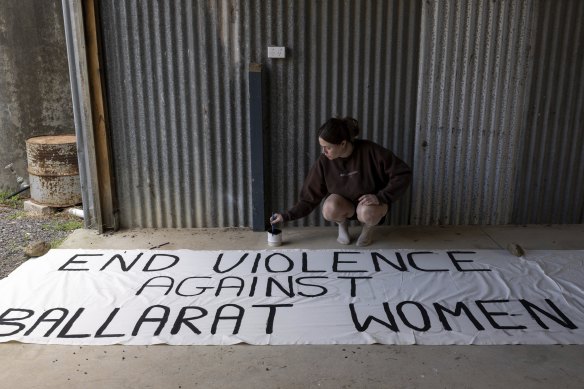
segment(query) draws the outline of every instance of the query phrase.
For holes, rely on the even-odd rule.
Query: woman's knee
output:
[[[388,209],[387,205],[359,205],[357,208],[357,217],[360,222],[369,225],[377,225],[381,220],[387,213]]]
[[[347,200],[341,196],[335,194],[331,194],[325,201],[322,208],[322,213],[324,218],[329,221],[341,221],[346,219],[352,216],[354,212],[354,208],[352,204]]]

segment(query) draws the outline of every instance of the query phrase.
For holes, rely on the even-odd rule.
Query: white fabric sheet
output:
[[[500,250],[330,250],[226,251],[52,250],[43,257],[29,260],[0,282],[0,342],[15,341],[30,343],[87,345],[123,344],[136,345],[162,344],[183,345],[199,344],[222,345],[245,342],[251,344],[420,344],[437,345],[462,344],[584,344],[584,251],[531,251],[522,259]]]

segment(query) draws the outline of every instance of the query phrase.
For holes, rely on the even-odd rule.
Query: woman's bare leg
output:
[[[342,244],[350,244],[350,237],[348,229],[348,218],[352,217],[355,212],[355,209],[352,203],[340,195],[332,194],[325,200],[322,210],[322,213],[325,220],[335,222],[339,225],[339,229],[337,241]]]
[[[364,225],[356,244],[358,246],[366,246],[372,243],[372,233],[373,227],[377,225],[388,212],[388,204],[372,205],[363,205],[359,204],[356,211],[358,220]]]

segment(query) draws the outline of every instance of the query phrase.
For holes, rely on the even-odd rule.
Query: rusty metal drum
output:
[[[31,138],[26,141],[26,146],[31,198],[34,202],[53,207],[67,207],[81,203],[81,193],[77,155],[76,139],[75,135],[59,135],[55,136],[44,136]]]

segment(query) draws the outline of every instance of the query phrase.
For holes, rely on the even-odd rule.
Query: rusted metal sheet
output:
[[[60,135],[56,136],[46,136],[31,138],[26,141],[27,159],[32,200],[40,204],[56,207],[64,207],[81,203],[81,192],[77,156],[76,137],[72,135]]]

